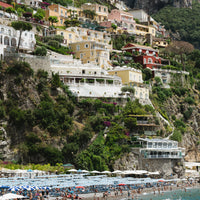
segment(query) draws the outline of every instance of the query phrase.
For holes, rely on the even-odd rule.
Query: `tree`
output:
[[[7,7],[6,10],[7,13],[10,13],[10,17],[11,17],[11,13],[16,13],[14,8],[10,7]]]
[[[47,53],[47,49],[44,47],[37,47],[34,53],[35,55],[40,56],[46,56]]]
[[[20,21],[15,21],[11,23],[11,25],[15,30],[19,30],[20,32],[18,44],[17,49],[16,51],[19,52],[19,48],[21,40],[21,36],[23,31],[30,31],[32,29],[32,25],[28,23]]]
[[[116,30],[117,29],[117,25],[113,23],[112,22],[111,26],[113,30]]]
[[[96,15],[95,11],[91,10],[83,10],[84,15],[85,13],[86,18],[89,18],[93,20]]]
[[[166,52],[170,54],[171,52],[171,54],[180,55],[181,63],[183,65],[184,71],[185,69],[185,65],[184,61],[185,61],[184,55],[186,55],[190,53],[194,50],[194,46],[191,44],[187,42],[183,41],[174,41],[166,48]]]
[[[145,82],[146,81],[152,78],[152,72],[149,68],[145,68],[143,71],[144,77]]]
[[[38,21],[42,20],[43,19],[43,15],[39,13],[37,13],[32,16]]]
[[[57,23],[58,22],[58,18],[55,16],[50,16],[48,19],[52,24],[53,27],[53,23]]]

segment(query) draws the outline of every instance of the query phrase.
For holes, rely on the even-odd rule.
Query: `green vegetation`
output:
[[[171,31],[174,33],[178,32],[179,33],[182,40],[187,41],[191,43],[196,47],[200,47],[200,29],[199,31],[200,23],[200,14],[199,10],[200,8],[200,4],[198,3],[193,3],[192,9],[190,8],[184,8],[166,7],[162,9],[154,15],[152,16],[155,20],[160,22],[164,25],[166,29]]]
[[[63,36],[59,35],[55,35],[57,36],[47,37],[40,37],[36,36],[36,39],[37,45],[45,48],[56,52],[64,55],[70,55],[72,52],[69,48],[61,45],[60,43],[62,43],[64,39]]]

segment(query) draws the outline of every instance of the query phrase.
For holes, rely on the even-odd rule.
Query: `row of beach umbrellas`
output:
[[[75,169],[71,169],[69,170],[68,171],[68,172],[72,172],[76,173],[74,172],[81,173],[86,173],[101,174],[139,174],[137,175],[142,174],[157,175],[159,175],[159,172],[158,171],[154,172],[149,172],[145,170],[127,170],[123,171],[119,170],[116,170],[112,172],[108,171],[103,171],[101,172],[96,170],[92,171],[82,170],[78,169],[80,170]]]

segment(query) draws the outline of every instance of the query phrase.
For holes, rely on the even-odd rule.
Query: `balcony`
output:
[[[180,159],[183,157],[179,155],[146,155],[145,158],[152,159],[161,159],[165,158],[172,159]]]

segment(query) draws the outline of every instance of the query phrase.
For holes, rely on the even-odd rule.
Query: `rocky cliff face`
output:
[[[170,5],[177,7],[191,7],[192,4],[192,0],[123,0],[130,8],[139,9],[143,9],[151,14],[156,12],[165,6]]]

